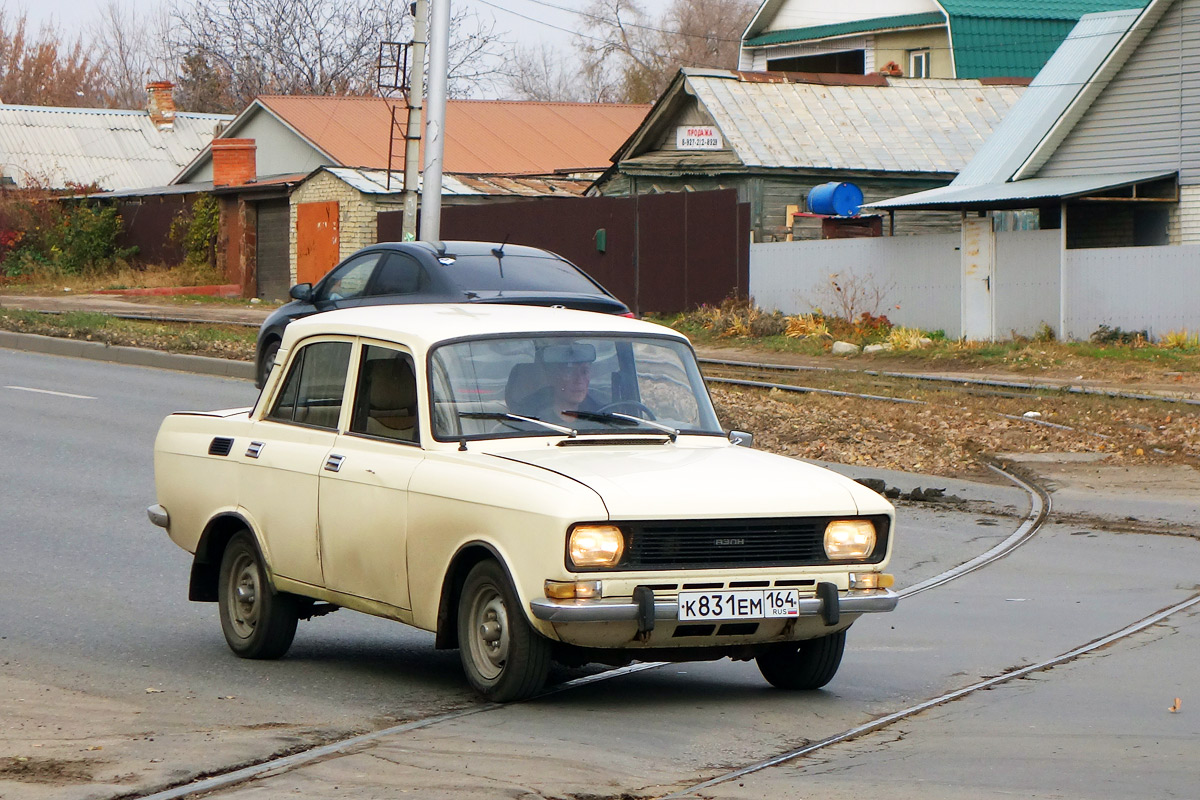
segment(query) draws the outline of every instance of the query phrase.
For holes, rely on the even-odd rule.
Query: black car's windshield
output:
[[[525,254],[512,253],[498,257],[492,254],[450,255],[440,257],[438,269],[456,286],[470,292],[500,292],[511,290],[597,294],[601,292],[600,288],[584,274],[570,263],[558,258],[533,256]]]
[[[430,359],[434,437],[443,440],[533,435],[610,434],[643,434],[684,433],[723,435],[691,349],[684,343],[671,338],[650,336],[522,335],[463,341],[441,346],[434,351]]]

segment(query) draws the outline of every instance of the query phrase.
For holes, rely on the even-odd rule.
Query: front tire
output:
[[[756,661],[760,671],[765,679],[776,688],[788,690],[815,690],[827,684],[837,672],[843,655],[846,637],[846,629],[836,633],[814,639],[772,645],[757,656]]]
[[[257,382],[257,388],[262,388],[265,384],[274,366],[281,343],[280,340],[272,338],[263,345],[263,351],[259,360],[259,372]]]
[[[290,647],[296,631],[298,619],[296,604],[290,595],[275,593],[269,583],[261,557],[250,533],[243,530],[231,539],[223,554],[218,581],[218,601],[222,630],[230,649],[239,657],[253,659],[274,659],[282,657]]]
[[[468,682],[486,698],[495,702],[507,702],[526,698],[537,692],[545,683],[550,667],[551,643],[532,629],[521,610],[520,602],[503,568],[493,559],[476,564],[467,576],[458,605],[457,626],[461,660]]]

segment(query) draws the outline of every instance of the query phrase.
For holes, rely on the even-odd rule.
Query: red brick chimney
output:
[[[257,174],[256,167],[256,144],[254,139],[230,138],[226,139],[214,138],[211,142],[211,149],[214,186],[242,185],[254,180]]]
[[[172,131],[175,117],[175,105],[173,99],[173,92],[174,84],[168,81],[156,81],[147,84],[148,97],[147,110],[152,121],[160,131]]]

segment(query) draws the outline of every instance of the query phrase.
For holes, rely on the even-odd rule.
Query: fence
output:
[[[671,313],[690,309],[702,303],[716,304],[732,294],[746,294],[749,281],[749,205],[738,203],[736,190],[616,197],[539,199],[517,202],[443,207],[441,233],[445,240],[466,239],[509,242],[537,246],[556,252],[581,267],[638,313]],[[381,212],[377,220],[381,239],[394,235],[400,212]]]
[[[992,285],[994,330],[997,338],[1034,335],[1044,323],[1067,339],[1087,339],[1100,325],[1148,331],[1154,339],[1171,330],[1200,331],[1200,246],[1171,246],[1060,250],[1060,230],[997,233]],[[944,331],[952,339],[962,335],[960,235],[936,235],[848,240],[830,240],[751,244],[749,286],[758,306],[791,314],[819,309],[835,314],[841,306],[829,279],[836,274],[842,289],[877,290],[881,301],[874,307],[861,307],[855,310],[886,314],[894,324]]]

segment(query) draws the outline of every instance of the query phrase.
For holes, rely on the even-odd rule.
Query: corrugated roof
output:
[[[805,82],[763,82],[740,80],[738,73],[709,70],[683,70],[688,92],[693,94],[719,126],[727,144],[746,167],[806,168],[921,173],[956,173],[964,167],[1024,91],[1024,87],[1008,85],[984,85],[977,81],[921,79],[888,79],[881,85],[830,85]]]
[[[1112,11],[1145,6],[1147,0],[939,0],[940,5],[952,16],[967,16],[999,18],[1050,19],[1076,19],[1088,13]]]
[[[581,196],[591,183],[591,179],[575,178],[543,178],[512,176],[444,174],[442,194],[448,196]],[[340,167],[323,168],[360,192],[378,195],[399,195],[403,189],[403,173],[393,171],[389,188],[387,171],[383,170],[359,169]]]
[[[164,185],[201,151],[213,137],[215,125],[232,120],[230,115],[176,113],[172,131],[160,131],[143,110],[88,109],[6,105],[0,104],[0,168],[20,185],[33,181],[60,188],[68,183],[97,184],[108,191]]]
[[[610,156],[642,121],[650,105],[451,100],[447,104],[444,168],[445,173],[533,175],[603,170],[609,163]],[[396,106],[402,130],[407,118],[403,101],[374,98],[265,96],[257,101],[341,166],[387,168],[392,106]],[[394,166],[402,163],[402,138],[397,133],[397,150],[393,155]],[[225,135],[236,136],[235,125]]]
[[[1107,175],[1089,175],[1054,178],[1038,178],[1006,183],[981,185],[947,186],[867,205],[873,208],[888,209],[929,209],[946,208],[961,209],[978,208],[989,209],[1026,208],[1038,205],[1040,201],[1055,200],[1082,196],[1169,177],[1175,173],[1142,172]]]
[[[970,163],[954,181],[954,185],[994,183],[1011,179],[1097,70],[1141,12],[1132,10],[1085,16],[1042,69],[1022,97]]]

